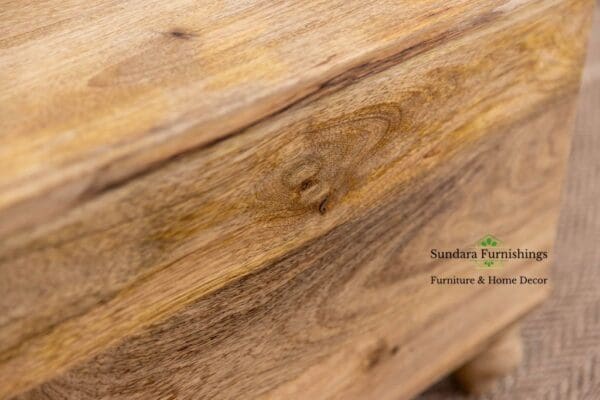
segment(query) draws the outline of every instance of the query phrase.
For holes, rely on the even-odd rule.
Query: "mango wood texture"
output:
[[[478,272],[467,262],[434,262],[428,249],[465,247],[489,231],[521,247],[551,248],[591,5],[590,0],[496,1],[410,2],[255,2],[96,2],[92,7],[78,2],[4,2],[0,58],[3,74],[0,172],[0,398],[140,398],[408,398],[483,349],[489,339],[544,298],[548,287],[437,287],[429,284],[430,274],[471,276]],[[526,268],[530,275],[544,276],[547,267],[513,264],[496,274],[511,276]],[[49,54],[49,60],[32,63],[38,54]]]
[[[42,218],[55,215],[128,180],[182,152],[214,142],[330,86],[344,85],[391,57],[413,54],[484,24],[488,20],[521,6],[523,1],[511,1],[504,5],[493,1],[447,0],[424,1],[417,5],[408,0],[367,3],[361,0],[341,1],[289,1],[274,5],[272,1],[202,1],[189,0],[161,1],[95,1],[92,7],[87,0],[51,1],[2,1],[0,10],[1,100],[3,106],[0,127],[3,137],[0,160],[0,235],[35,224]]]

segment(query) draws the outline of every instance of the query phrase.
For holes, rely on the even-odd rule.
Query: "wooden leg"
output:
[[[510,372],[518,366],[522,360],[523,356],[523,346],[518,325],[513,325],[500,334],[487,348],[473,359],[457,370],[454,374],[456,381],[467,391],[474,394],[480,394],[491,389],[495,384],[497,380]]]

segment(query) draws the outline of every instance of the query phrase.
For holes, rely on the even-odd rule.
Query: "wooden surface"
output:
[[[152,170],[180,153],[205,147],[294,104],[344,86],[380,65],[387,65],[477,28],[485,22],[526,6],[524,1],[511,1],[506,4],[489,1],[426,1],[417,6],[408,0],[366,4],[362,1],[292,1],[274,5],[271,1],[203,1],[180,0],[168,2],[139,0],[126,2],[98,1],[92,6],[82,0],[36,2],[3,0],[0,10],[1,30],[0,88],[2,145],[0,160],[0,236],[20,228],[29,227]],[[547,1],[549,7],[558,1]]]
[[[11,75],[0,94],[4,107],[0,191],[0,276],[0,396],[30,398],[230,398],[249,397],[394,398],[411,396],[479,351],[494,334],[517,319],[545,296],[545,288],[437,288],[428,284],[431,273],[473,275],[471,264],[435,264],[428,258],[429,248],[466,246],[487,232],[510,238],[521,247],[551,247],[561,184],[584,48],[590,1],[435,2],[411,7],[405,2],[357,8],[354,4],[289,4],[279,9],[260,3],[198,7],[191,2],[175,2],[161,13],[149,11],[150,4],[104,2],[86,9],[74,1],[51,13],[52,5],[7,3],[0,18],[13,22],[2,40],[0,63]],[[25,61],[42,48],[52,48],[46,69]],[[521,266],[515,264],[501,273],[515,275]],[[329,45],[305,45],[326,38]],[[543,276],[544,267],[531,272]]]
[[[494,338],[486,349],[457,370],[454,375],[455,380],[470,393],[478,395],[482,395],[488,393],[498,384],[499,378],[514,371],[521,364],[523,357],[523,345],[518,323],[502,331]]]
[[[553,286],[552,295],[537,309],[525,318],[522,326],[525,354],[524,362],[518,370],[502,381],[499,386],[484,398],[492,400],[571,399],[593,400],[600,398],[600,293],[600,248],[597,244],[600,237],[600,174],[600,94],[600,1],[596,1],[593,24],[578,102],[576,121],[566,183],[563,189],[560,220],[558,228],[553,267],[551,271]],[[444,380],[422,395],[421,400],[466,400],[470,398],[455,387],[450,380]]]

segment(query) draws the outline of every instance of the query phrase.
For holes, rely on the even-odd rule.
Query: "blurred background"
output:
[[[552,276],[553,296],[525,319],[522,326],[526,353],[524,362],[516,372],[503,380],[493,392],[479,398],[494,400],[583,399],[600,400],[600,0],[597,0],[578,106],[578,111],[566,182],[564,188],[560,221],[558,231]],[[445,379],[420,396],[418,400],[466,399],[470,398],[458,390],[450,379]]]

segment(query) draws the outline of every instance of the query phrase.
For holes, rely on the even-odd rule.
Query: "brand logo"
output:
[[[499,259],[493,259],[489,258],[485,259],[483,257],[489,255],[491,250],[498,248],[503,243],[492,235],[488,234],[482,238],[478,241],[475,247],[479,248],[482,256],[482,260],[480,262],[480,266],[483,268],[490,269],[494,268],[497,269],[502,267],[501,264],[503,260]]]
[[[548,250],[534,250],[526,248],[514,247],[508,247],[504,245],[502,241],[493,235],[487,234],[481,238],[469,248],[442,249],[432,248],[429,255],[433,259],[443,260],[456,259],[464,259],[472,261],[475,265],[477,269],[502,269],[505,263],[517,260],[529,260],[537,262],[542,262],[548,258]]]

